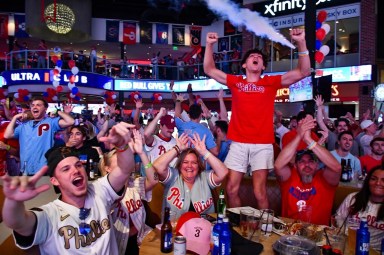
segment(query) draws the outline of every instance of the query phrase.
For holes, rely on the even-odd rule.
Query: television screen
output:
[[[331,101],[331,97],[332,89],[331,90],[332,84],[332,75],[325,75],[327,76],[323,76],[315,78],[313,84],[313,94],[314,98],[316,95],[322,95],[324,102],[329,102]]]
[[[299,102],[303,101],[312,100],[313,98],[313,94],[312,77],[308,76],[297,82],[289,86],[289,101],[292,102]]]

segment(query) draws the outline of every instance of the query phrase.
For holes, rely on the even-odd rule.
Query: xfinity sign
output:
[[[268,14],[274,16],[280,12],[283,12],[289,10],[295,10],[304,11],[306,7],[306,0],[274,0],[273,3],[269,4],[265,4],[265,9],[264,14]],[[319,5],[321,3],[326,2],[330,2],[333,0],[317,0],[315,5]]]

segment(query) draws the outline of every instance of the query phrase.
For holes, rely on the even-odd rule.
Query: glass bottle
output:
[[[173,248],[172,237],[172,226],[170,220],[170,209],[169,207],[165,207],[164,212],[163,225],[162,223],[161,230],[161,252],[164,253],[168,253],[172,252]]]

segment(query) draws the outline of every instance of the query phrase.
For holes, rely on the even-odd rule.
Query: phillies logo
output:
[[[167,200],[171,202],[173,205],[179,209],[182,209],[184,201],[184,198],[180,198],[180,190],[178,188],[174,187],[173,187],[170,189],[171,193],[167,198]]]
[[[165,153],[166,152],[166,148],[162,145],[161,145],[158,147],[159,153],[158,155],[161,155]]]
[[[209,198],[205,201],[202,200],[202,201],[197,202],[193,203],[194,208],[197,213],[201,213],[210,207],[213,203],[213,198],[211,197]]]
[[[38,136],[42,136],[44,131],[48,131],[50,127],[49,124],[41,124],[40,126],[39,124],[38,131]]]

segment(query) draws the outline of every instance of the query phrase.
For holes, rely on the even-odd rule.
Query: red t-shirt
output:
[[[283,148],[287,145],[296,137],[297,133],[297,131],[296,130],[292,130],[283,135],[282,140],[282,148]],[[308,145],[302,140],[301,140],[296,150],[298,151],[306,149]],[[317,142],[319,139],[317,135],[313,132],[311,132],[311,138],[315,141]]]
[[[381,166],[382,164],[382,159],[378,160],[374,159],[372,156],[368,155],[366,155],[359,157],[359,158],[361,165],[361,169],[366,171],[367,174],[372,168],[373,168],[377,166]]]
[[[296,168],[292,167],[291,170],[291,177],[286,181],[280,182],[282,206],[282,217],[297,218],[297,202],[301,200],[305,201],[307,206],[308,205],[312,206],[312,210],[311,223],[315,224],[328,225],[332,211],[334,196],[337,186],[330,186],[323,176],[323,170],[318,170],[313,179],[312,183],[308,184],[302,183]]]
[[[17,139],[5,139],[4,137],[4,133],[6,129],[6,128],[10,122],[2,122],[0,126],[0,141],[4,142],[4,143],[9,145],[14,148],[19,149],[19,143]],[[7,152],[6,150],[0,150],[0,162],[2,162],[6,160],[6,156]]]
[[[273,115],[274,107],[274,100],[278,89],[281,88],[281,75],[273,76],[265,76],[255,83],[246,81],[242,76],[227,75],[227,85],[232,94],[232,114],[227,135],[230,140],[243,143],[260,144],[270,144],[274,143]]]

